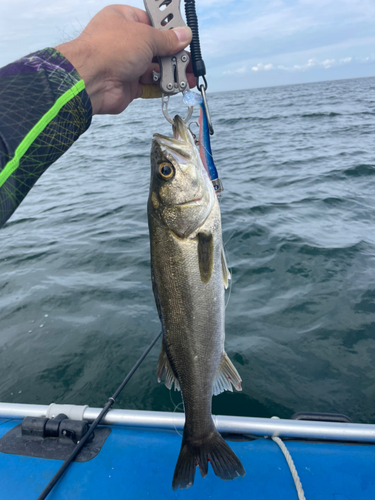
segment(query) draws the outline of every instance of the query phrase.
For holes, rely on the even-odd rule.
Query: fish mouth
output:
[[[173,135],[174,139],[185,142],[190,143],[192,142],[192,137],[190,132],[187,126],[183,120],[179,115],[174,116],[173,131]]]
[[[192,136],[188,128],[180,116],[176,115],[174,119],[173,128],[173,137],[169,137],[159,134],[154,134],[153,139],[161,148],[166,149],[171,152],[175,153],[183,157],[183,158],[190,159],[195,146],[193,140]]]
[[[180,203],[175,206],[184,207],[196,205],[201,205],[204,198],[204,196],[201,197],[196,199],[181,203]]]

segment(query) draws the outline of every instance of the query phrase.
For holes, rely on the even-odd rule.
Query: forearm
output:
[[[90,100],[86,92],[84,83],[75,69],[59,52],[53,49],[46,49],[25,57],[5,67],[0,69],[0,227],[4,224],[21,202],[38,179],[52,163],[65,153],[78,138],[90,125],[92,113]]]
[[[121,112],[135,99],[141,96],[143,85],[153,84],[153,70],[159,70],[159,66],[152,62],[154,57],[172,55],[185,48],[191,40],[192,34],[190,29],[185,27],[161,31],[151,27],[147,14],[142,10],[122,5],[106,6],[93,18],[78,38],[59,46],[60,52],[54,49],[47,49],[25,57],[0,70],[0,227],[5,223],[43,172],[67,150],[89,126],[93,114],[116,114]],[[193,74],[187,70],[189,85],[195,85]]]

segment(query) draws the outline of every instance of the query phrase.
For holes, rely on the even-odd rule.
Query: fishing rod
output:
[[[71,454],[56,473],[44,489],[42,493],[38,496],[37,500],[44,500],[48,495],[64,473],[93,435],[95,429],[100,423],[104,417],[113,405],[116,399],[127,384],[145,358],[162,334],[161,330],[138,360],[115,392],[110,398],[98,416],[91,425],[88,431],[78,443]]]

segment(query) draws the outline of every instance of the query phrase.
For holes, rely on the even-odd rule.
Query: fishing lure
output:
[[[202,95],[189,91],[184,94],[183,101],[187,106],[191,107],[198,103],[200,107],[199,128],[199,149],[200,157],[204,166],[206,169],[213,184],[216,194],[221,193],[224,189],[214,162],[211,147],[209,122],[204,102]]]

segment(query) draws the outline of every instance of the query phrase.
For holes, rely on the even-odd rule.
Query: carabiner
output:
[[[162,111],[165,117],[169,123],[173,125],[174,121],[169,115],[168,110],[168,105],[170,96],[168,95],[162,94]],[[193,111],[193,106],[188,106],[188,111],[186,117],[182,120],[186,123],[189,121],[192,115]]]
[[[207,79],[206,79],[205,75],[202,76],[204,83],[204,90],[206,91],[208,87]],[[200,84],[199,79],[200,81],[200,77],[199,75],[196,79],[196,85],[199,90],[201,88],[199,87],[203,84]]]

